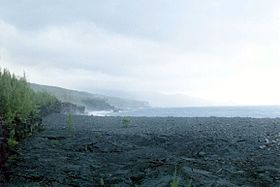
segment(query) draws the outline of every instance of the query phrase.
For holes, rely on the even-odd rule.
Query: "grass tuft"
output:
[[[177,169],[176,167],[173,175],[173,178],[171,183],[171,187],[178,187],[179,185],[179,179],[177,175]]]

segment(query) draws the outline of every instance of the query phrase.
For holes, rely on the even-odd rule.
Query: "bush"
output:
[[[125,128],[129,127],[130,121],[130,119],[126,117],[122,119],[122,123],[124,128]]]

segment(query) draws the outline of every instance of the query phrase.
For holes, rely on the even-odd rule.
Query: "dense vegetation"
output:
[[[29,135],[38,125],[38,120],[39,116],[43,113],[45,114],[50,111],[57,106],[58,101],[55,97],[50,95],[46,93],[36,93],[30,88],[29,84],[26,80],[25,76],[19,78],[9,72],[9,71],[5,69],[0,71],[0,114],[5,121],[6,127],[9,133],[9,140],[17,141]],[[12,141],[8,143],[13,143]]]
[[[0,150],[0,170],[2,170],[4,163],[7,158],[8,154],[11,150],[17,143],[19,141],[29,136],[40,127],[41,121],[41,116],[50,113],[54,111],[58,111],[61,104],[55,97],[43,92],[35,92],[30,88],[29,84],[26,80],[25,76],[21,77],[17,77],[4,68],[4,70],[0,69]]]

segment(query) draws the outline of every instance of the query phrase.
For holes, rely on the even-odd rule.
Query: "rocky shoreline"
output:
[[[9,183],[2,184],[8,186],[31,186],[117,186],[121,187],[130,186],[170,186],[175,170],[181,187],[189,184],[193,186],[280,186],[280,119],[229,118],[195,118],[155,117],[151,118],[143,117],[133,117],[129,118],[115,117],[72,116],[73,121],[69,122],[67,115],[59,114],[53,114],[43,119],[45,130],[24,141],[18,146],[17,155],[9,161],[11,166]]]

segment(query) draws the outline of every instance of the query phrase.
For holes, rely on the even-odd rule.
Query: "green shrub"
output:
[[[126,117],[127,118],[123,118],[122,121],[123,128],[124,127],[126,128],[129,127],[130,121],[130,119]]]
[[[71,114],[68,114],[67,117],[66,121],[67,127],[67,128],[69,131],[73,131],[73,118]]]

